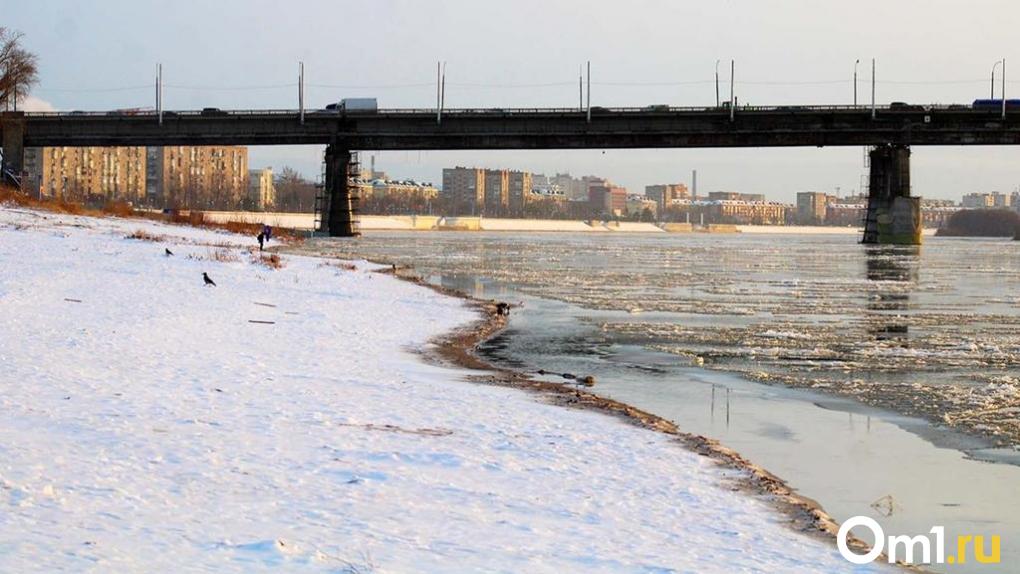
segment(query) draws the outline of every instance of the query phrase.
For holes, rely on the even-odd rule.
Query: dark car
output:
[[[902,111],[924,111],[924,107],[920,105],[913,105],[903,102],[895,101],[890,103],[889,110]]]
[[[218,108],[212,107],[207,107],[202,109],[201,114],[205,116],[224,116],[229,115],[222,110]]]

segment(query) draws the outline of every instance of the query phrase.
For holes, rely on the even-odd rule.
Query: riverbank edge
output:
[[[784,518],[786,526],[795,532],[834,544],[840,525],[818,502],[795,491],[786,481],[714,439],[683,431],[674,423],[664,418],[616,400],[610,399],[564,384],[535,380],[524,373],[492,364],[476,353],[478,347],[507,327],[507,317],[498,313],[496,301],[479,299],[458,290],[433,284],[409,270],[383,260],[369,260],[385,267],[376,271],[435,291],[440,294],[461,299],[479,315],[478,320],[432,339],[427,346],[415,350],[426,362],[439,366],[450,366],[479,372],[466,378],[472,383],[513,388],[529,392],[554,405],[597,412],[643,428],[669,435],[682,447],[712,460],[724,468],[740,472],[738,477],[730,477],[731,483],[744,493],[764,499]],[[848,546],[858,554],[870,551],[870,545],[852,535],[848,539]],[[901,569],[912,572],[927,572],[917,566],[896,562]],[[887,562],[887,555],[883,552],[874,562]]]

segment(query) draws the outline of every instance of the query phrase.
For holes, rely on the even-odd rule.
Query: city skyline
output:
[[[145,5],[111,0],[102,9],[47,0],[8,7],[4,24],[25,33],[25,47],[40,54],[40,83],[30,103],[37,109],[112,109],[152,106],[155,64],[162,63],[166,80],[164,99],[167,108],[295,108],[297,62],[305,62],[308,107],[320,107],[348,96],[376,96],[383,107],[434,106],[436,60],[447,62],[447,107],[577,106],[579,67],[592,61],[592,106],[715,105],[714,71],[718,60],[723,99],[729,91],[729,60],[736,60],[735,93],[740,102],[755,104],[851,104],[854,64],[857,60],[859,102],[869,102],[871,57],[878,61],[877,102],[964,103],[988,96],[990,67],[999,59],[1020,63],[1009,24],[1020,9],[1010,3],[987,1],[948,20],[937,15],[949,2],[867,2],[846,6],[806,2],[730,2],[714,6],[640,1],[623,11],[608,3],[532,2],[487,4],[483,9],[470,2],[302,2],[285,11],[265,2],[174,3]],[[442,166],[475,163],[526,165],[534,172],[600,173],[631,189],[646,185],[643,173],[665,182],[698,168],[706,189],[748,189],[792,202],[795,190],[858,190],[865,167],[861,148],[794,148],[790,149],[725,149],[381,153],[379,158],[415,179],[440,180]],[[913,151],[913,191],[925,197],[950,199],[971,191],[1013,191],[1020,182],[1015,151],[1008,148],[917,147]],[[320,172],[321,150],[316,147],[252,147],[253,165],[290,165],[310,178]],[[357,23],[337,37],[331,23],[341,20]],[[113,22],[118,34],[93,35]],[[963,33],[969,37],[965,50],[952,40]],[[262,41],[249,30],[264,29],[271,35]],[[500,42],[487,41],[495,28],[500,30]],[[1017,88],[1017,80],[1006,81],[1007,92]],[[193,40],[179,46],[182,34]]]

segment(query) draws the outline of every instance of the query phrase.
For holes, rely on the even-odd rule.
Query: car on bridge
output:
[[[1001,109],[1003,103],[1003,99],[978,99],[973,102],[972,107],[975,109]],[[1007,99],[1005,102],[1007,108],[1016,108],[1020,107],[1020,99]]]
[[[901,111],[924,111],[925,107],[920,105],[904,103],[899,101],[895,101],[891,102],[889,106],[890,110]]]

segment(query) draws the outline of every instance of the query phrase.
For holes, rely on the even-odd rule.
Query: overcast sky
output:
[[[1020,97],[1020,44],[1016,40],[1020,3],[1007,1],[885,0],[875,1],[771,0],[663,1],[449,0],[278,1],[0,0],[0,24],[26,33],[25,45],[40,58],[40,80],[34,104],[62,110],[97,110],[154,105],[154,64],[164,64],[165,108],[296,108],[297,61],[306,63],[306,105],[319,107],[347,96],[377,96],[382,107],[434,106],[436,60],[447,61],[447,107],[576,106],[579,66],[592,60],[592,106],[713,105],[715,63],[719,59],[724,97],[728,91],[729,59],[736,60],[736,94],[742,104],[851,104],[854,61],[860,59],[859,100],[870,101],[870,60],[878,61],[877,102],[966,103],[989,94],[989,75],[996,59],[1008,59],[1007,96]],[[862,148],[789,149],[466,152],[385,152],[377,154],[377,167],[396,177],[439,180],[442,167],[458,164],[605,176],[639,193],[646,184],[689,181],[692,168],[699,171],[699,191],[728,190],[762,193],[789,202],[798,190],[856,191],[865,172]],[[913,193],[928,197],[957,199],[969,191],[1013,191],[1020,183],[1020,148],[915,147],[913,151]],[[289,165],[310,176],[318,174],[322,148],[308,146],[251,148],[252,167]]]

